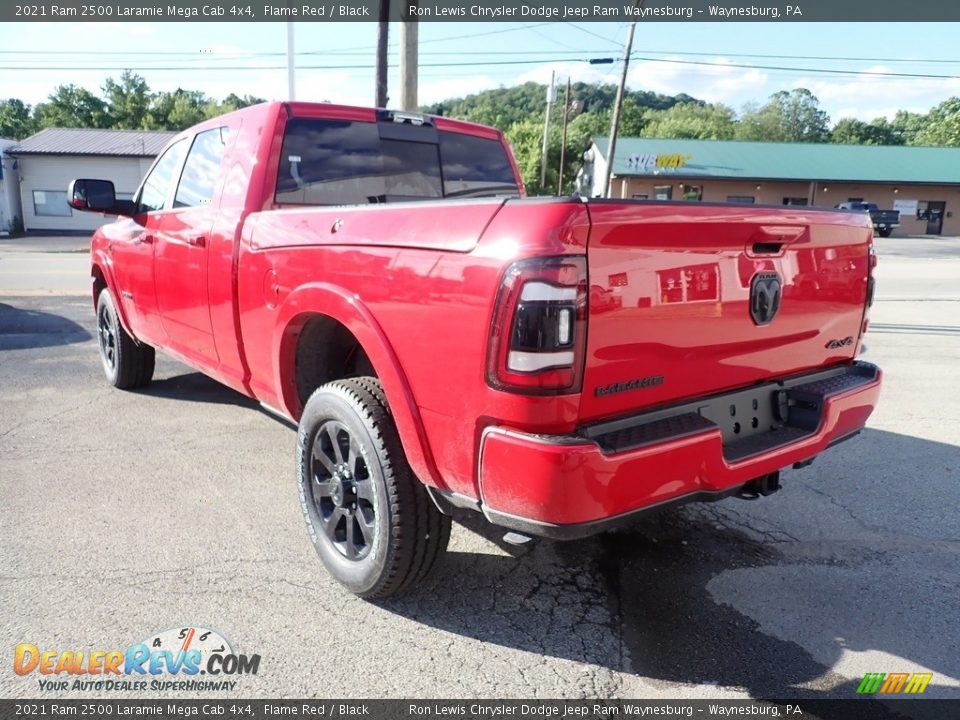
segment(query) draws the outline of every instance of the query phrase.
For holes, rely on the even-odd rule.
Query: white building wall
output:
[[[50,198],[36,193],[65,193],[69,182],[76,177],[113,180],[118,196],[129,197],[136,191],[153,158],[63,156],[30,156],[18,157],[20,176],[20,193],[25,229],[29,231],[91,231],[112,220],[99,214],[73,210],[67,207],[68,216],[38,214],[36,200],[50,200]],[[59,197],[55,202],[59,205]]]

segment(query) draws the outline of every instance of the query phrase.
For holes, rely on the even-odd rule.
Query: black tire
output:
[[[322,386],[309,397],[300,420],[297,451],[299,496],[310,539],[330,574],[353,593],[364,598],[383,598],[396,594],[427,575],[447,546],[452,521],[438,510],[409,467],[379,381],[369,376],[335,381]]]
[[[153,347],[135,341],[125,330],[119,320],[115,304],[109,289],[105,288],[100,293],[97,304],[97,328],[98,344],[103,368],[108,382],[116,388],[129,389],[144,386],[152,380],[155,366],[155,351]]]
[[[891,228],[883,228],[878,230],[878,234],[882,237],[886,238],[891,236],[893,229]]]

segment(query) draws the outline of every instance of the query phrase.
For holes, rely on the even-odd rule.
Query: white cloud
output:
[[[867,121],[881,116],[892,118],[898,109],[924,112],[948,97],[960,94],[960,78],[903,78],[884,76],[876,73],[893,72],[888,66],[876,65],[861,71],[868,74],[841,78],[803,77],[785,84],[787,88],[806,88],[813,92],[834,121],[847,116]]]
[[[440,78],[421,81],[418,91],[418,100],[420,104],[428,104],[452,98],[464,96],[499,87],[502,83],[486,75],[475,75],[477,76]]]
[[[768,75],[760,69],[733,67],[728,58],[718,57],[713,59],[711,65],[691,65],[676,63],[652,61],[642,61],[631,65],[628,75],[628,85],[633,89],[643,89],[671,95],[683,93],[711,102],[721,102],[736,107],[745,102],[763,100],[769,94],[767,90]],[[676,60],[681,58],[665,58],[665,60]]]
[[[535,67],[517,76],[515,83],[520,84],[532,81],[546,85],[550,82],[551,72],[554,72],[558,83],[565,83],[568,76],[573,82],[594,83],[598,82],[607,83],[617,83],[620,75],[612,70],[613,66],[607,65],[593,65],[583,62],[560,62]]]

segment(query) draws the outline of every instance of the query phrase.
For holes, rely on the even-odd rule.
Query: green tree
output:
[[[204,93],[197,91],[187,91],[179,88],[173,92],[158,92],[151,97],[149,107],[143,122],[143,128],[154,130],[182,130],[200,122],[207,117],[205,110],[210,101]]]
[[[104,101],[86,89],[71,84],[58,86],[45,102],[37,105],[33,114],[40,127],[91,128],[103,128],[108,126],[107,107]]]
[[[246,107],[256,104],[266,102],[265,99],[254,96],[248,94],[241,97],[231,92],[222,102],[208,101],[204,107],[203,111],[205,118],[211,118]]]
[[[829,115],[819,107],[819,100],[808,89],[798,88],[789,92],[781,91],[774,93],[766,104],[759,108],[749,105],[745,107],[737,127],[736,135],[737,139],[777,142],[825,142],[829,137]]]
[[[878,145],[903,145],[904,141],[897,128],[886,119],[881,117],[868,123],[852,118],[845,118],[838,121],[831,132],[831,142],[841,144]]]
[[[661,138],[726,140],[734,139],[736,128],[736,120],[732,109],[722,104],[711,105],[699,103],[680,103],[666,110],[652,111],[647,113],[645,126],[642,133],[644,137]]]
[[[527,191],[529,195],[552,194],[551,187],[555,192],[557,177],[557,170],[548,168],[545,188],[540,183],[542,156],[543,118],[526,118],[511,125],[505,132],[505,136],[512,148]],[[547,155],[553,155],[553,142]],[[557,159],[559,156],[559,142],[556,146]]]
[[[484,91],[461,98],[454,98],[420,107],[423,112],[443,115],[490,125],[504,131],[513,124],[532,117],[544,115],[546,101],[546,85],[532,82],[516,86]],[[577,104],[577,113],[606,114],[609,129],[609,115],[614,103],[616,92],[616,85],[594,85],[583,83],[572,83],[571,101]],[[628,91],[624,98],[624,107],[641,112],[635,113],[638,120],[630,127],[638,132],[643,123],[639,119],[645,110],[665,110],[678,103],[701,103],[688,95],[669,96],[645,91]],[[553,110],[555,118],[562,112],[564,88],[558,87],[557,100]]]
[[[122,74],[118,83],[112,78],[108,78],[103,86],[103,90],[108,106],[108,114],[110,121],[110,127],[120,129],[145,129],[150,108],[151,98],[149,87],[143,77],[126,69]]]
[[[234,93],[230,93],[223,101],[220,106],[224,108],[224,112],[227,112],[266,102],[266,99],[246,94],[241,97]]]
[[[923,144],[918,142],[917,138],[924,130],[928,120],[928,115],[912,112],[900,110],[895,115],[891,124],[899,138],[907,145]]]
[[[960,146],[960,97],[951,97],[930,110],[922,122],[922,126],[915,131],[912,139],[913,144],[937,146]]]
[[[23,139],[35,133],[38,128],[34,119],[31,115],[31,108],[20,100],[13,97],[0,101],[0,138],[17,139]]]

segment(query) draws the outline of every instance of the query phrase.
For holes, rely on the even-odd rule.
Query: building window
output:
[[[658,185],[653,187],[654,193],[654,200],[670,200],[672,197],[672,185]]]
[[[784,197],[782,204],[788,206],[808,206],[808,198],[804,197]]]
[[[67,203],[67,195],[66,191],[50,191],[34,190],[33,194],[34,212],[36,216],[65,217],[72,217],[72,211],[70,207]]]
[[[730,195],[726,197],[728,203],[745,204],[754,204],[756,199],[752,196]]]
[[[645,200],[649,199],[648,198],[648,194],[644,193],[639,193],[631,195],[632,199]]]
[[[684,200],[691,201],[700,201],[702,198],[702,187],[695,185],[686,185],[680,184],[680,190]]]

